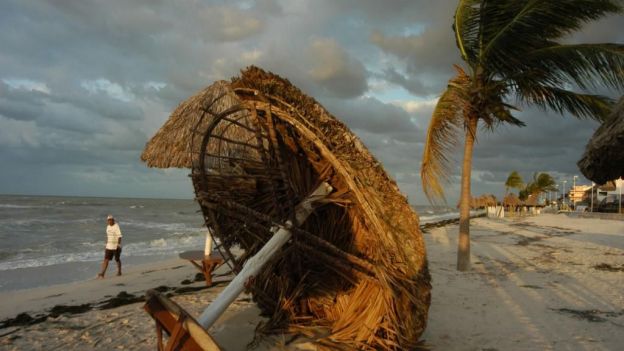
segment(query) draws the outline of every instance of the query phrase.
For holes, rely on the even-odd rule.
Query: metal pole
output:
[[[575,183],[577,178],[577,176],[573,176],[573,187],[571,193],[572,195],[573,193],[572,200],[572,205],[575,206],[576,200],[576,187]]]
[[[593,213],[594,196],[594,182],[592,182],[591,193],[591,212]]]
[[[618,182],[619,184],[620,182],[619,190],[620,188],[620,198],[618,200],[618,213],[622,213],[622,178],[620,178]]]
[[[566,197],[566,193],[565,186],[567,181],[565,179],[563,182],[562,200],[562,204],[567,204]]]

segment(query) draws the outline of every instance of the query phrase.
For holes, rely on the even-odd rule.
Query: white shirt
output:
[[[106,231],[107,235],[107,238],[106,249],[111,250],[116,250],[118,247],[119,238],[123,237],[119,227],[120,226],[116,223],[112,225],[107,225]]]

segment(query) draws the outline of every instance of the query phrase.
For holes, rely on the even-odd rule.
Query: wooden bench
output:
[[[180,258],[190,261],[198,270],[204,274],[206,285],[208,286],[212,285],[212,272],[224,263],[224,258],[218,253],[212,253],[208,256],[204,256],[204,251],[198,250],[194,250],[192,251],[186,251],[179,254]]]
[[[215,341],[199,323],[182,308],[173,301],[154,290],[148,290],[146,294],[146,301],[144,308],[154,319],[156,323],[157,342],[158,350],[161,351],[180,350],[185,351],[220,351],[221,349]],[[165,346],[163,344],[163,329],[169,337]]]

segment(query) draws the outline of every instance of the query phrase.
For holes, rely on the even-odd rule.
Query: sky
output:
[[[148,139],[157,131],[178,104],[198,90],[220,79],[230,79],[247,65],[256,65],[282,75],[313,97],[352,129],[384,166],[413,204],[427,204],[419,177],[424,138],[434,105],[453,73],[452,64],[461,63],[451,27],[456,0],[356,0],[160,1],[156,0],[120,1],[38,1],[4,0],[0,4],[0,194],[65,195],[174,198],[193,198],[188,170],[147,168],[138,158]],[[493,132],[481,131],[474,151],[473,194],[503,194],[506,176],[515,169],[527,179],[535,172],[549,172],[560,182],[579,176],[577,183],[587,183],[575,165],[598,124],[523,106],[518,117],[528,125],[524,128],[503,126]],[[566,40],[572,42],[624,42],[624,18],[619,16],[592,23]],[[447,194],[449,204],[455,206],[459,194],[460,162],[456,162]],[[456,150],[455,159],[461,160],[461,149]]]

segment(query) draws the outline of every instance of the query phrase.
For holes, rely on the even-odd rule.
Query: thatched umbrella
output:
[[[584,175],[589,179],[599,184],[603,184],[608,181],[624,177],[624,97],[622,97],[616,105],[609,119],[598,128],[590,140],[582,157],[577,164]]]
[[[503,204],[504,206],[515,207],[521,204],[521,203],[517,196],[513,193],[509,193],[509,194],[505,196],[503,200]]]
[[[425,249],[417,217],[395,183],[355,135],[317,102],[280,77],[252,66],[228,82],[217,82],[182,103],[148,144],[142,156],[150,167],[191,167],[196,195],[208,227],[213,229],[226,251],[237,245],[245,251],[235,262],[235,270],[273,235],[271,229],[293,218],[294,206],[321,182],[327,182],[335,189],[324,205],[303,223],[296,223],[292,239],[253,281],[251,291],[256,302],[270,321],[258,330],[269,333],[298,333],[312,337],[323,346],[370,349],[408,349],[415,346],[426,325],[431,289]]]
[[[534,195],[529,195],[529,196],[524,202],[523,200],[523,205],[526,206],[534,207],[538,205],[538,195],[536,194],[532,194]]]
[[[484,194],[477,197],[472,197],[471,200],[471,208],[474,209],[478,209],[497,205],[497,201],[496,197],[492,194]],[[459,207],[459,203],[457,206]]]

